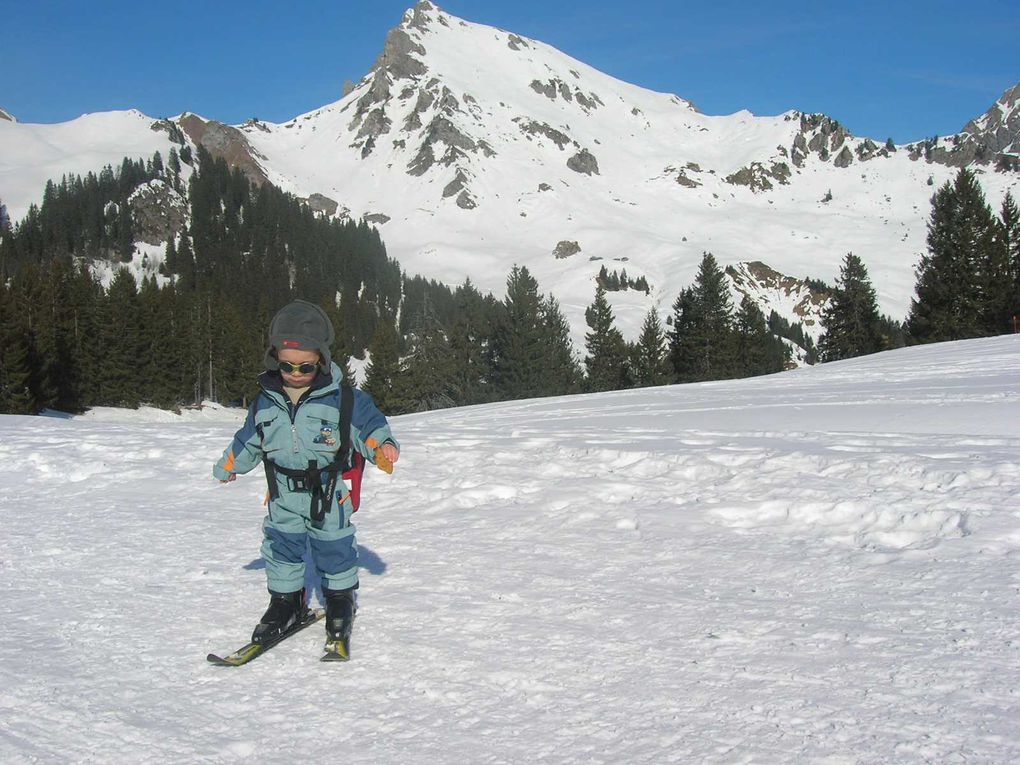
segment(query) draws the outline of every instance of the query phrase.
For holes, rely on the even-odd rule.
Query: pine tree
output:
[[[547,382],[541,363],[543,357],[542,304],[537,281],[531,276],[527,268],[514,265],[507,280],[507,292],[502,304],[502,309],[495,324],[490,345],[492,377],[498,397],[502,399],[519,399],[546,395]]]
[[[455,388],[455,366],[453,354],[445,333],[433,309],[426,293],[416,316],[411,322],[408,353],[398,380],[396,393],[401,402],[401,411],[426,411],[453,406],[458,392]]]
[[[669,357],[675,380],[683,382],[696,380],[697,352],[695,340],[695,333],[700,321],[700,310],[693,288],[682,288],[672,307],[672,329],[669,334]]]
[[[168,157],[167,167],[170,173],[170,184],[174,189],[179,191],[181,187],[180,175],[181,169],[181,165],[176,148],[171,148]]]
[[[354,385],[354,376],[349,363],[352,356],[350,335],[347,331],[342,309],[331,299],[319,304],[330,319],[334,330],[335,341],[331,352],[332,360],[340,368],[344,381],[349,384]]]
[[[366,379],[362,389],[371,395],[380,409],[386,413],[397,413],[394,386],[400,372],[400,361],[399,340],[394,323],[390,320],[380,319],[369,348],[370,361],[366,368]]]
[[[76,360],[76,380],[74,386],[76,398],[74,405],[69,407],[67,411],[79,411],[98,402],[99,392],[99,369],[104,351],[99,329],[100,307],[104,300],[104,291],[86,264],[79,264],[74,272],[70,286],[71,296],[69,302],[71,309],[69,324],[71,351]]]
[[[127,269],[121,268],[117,272],[102,303],[99,331],[103,355],[97,362],[99,389],[97,403],[110,406],[137,408],[140,402],[140,387],[141,369],[143,365],[138,327],[138,293],[134,278]]]
[[[992,217],[989,223],[991,235],[987,244],[987,251],[981,263],[981,288],[982,292],[981,313],[981,329],[984,334],[995,335],[1010,332],[1014,303],[1014,278],[1010,248],[1011,233],[1008,229],[1011,223],[1010,218],[1015,213],[1015,209],[1007,209],[1013,198],[1007,193],[1002,205],[1002,217],[997,219]]]
[[[823,310],[821,320],[825,330],[819,342],[820,353],[823,361],[831,361],[856,357],[883,350],[883,342],[876,296],[863,261],[849,252],[844,258],[836,288],[830,301]]]
[[[591,391],[606,391],[628,387],[629,381],[628,358],[627,347],[622,335],[616,327],[614,315],[606,297],[606,289],[601,285],[597,285],[594,303],[586,309],[585,316],[586,322],[590,330],[586,335],[586,351],[585,366],[587,371],[586,388]]]
[[[693,329],[692,341],[694,353],[693,364],[694,380],[724,379],[732,376],[735,372],[732,307],[725,275],[718,265],[713,255],[705,252],[693,288],[693,298],[696,305],[696,319]]]
[[[55,300],[47,272],[33,264],[26,264],[21,267],[11,283],[12,302],[19,317],[27,356],[26,360],[29,373],[28,383],[34,405],[37,409],[54,408],[58,396],[56,384],[59,372],[59,363],[51,314]]]
[[[150,394],[152,403],[162,408],[175,409],[191,399],[189,387],[190,375],[188,348],[188,335],[181,319],[182,312],[181,300],[174,284],[170,283],[148,298],[148,304],[143,300],[143,309],[147,315],[146,323],[150,331],[143,341],[143,347],[150,349],[142,354],[152,353],[152,362],[147,371],[150,381]],[[151,328],[158,328],[158,334],[153,335]]]
[[[916,297],[912,302],[906,328],[914,342],[932,342],[980,336],[983,332],[983,318],[990,258],[995,234],[994,219],[973,173],[962,167],[953,183],[948,182],[936,192],[932,200],[932,210],[928,228],[928,252],[922,256],[917,272]]]
[[[175,271],[180,277],[178,281],[180,289],[190,292],[197,290],[197,272],[188,229],[184,228],[181,233],[176,255],[176,267]]]
[[[172,235],[167,241],[164,252],[164,259],[159,268],[159,273],[165,276],[170,276],[176,273],[179,267],[177,260],[177,251],[175,239]]]
[[[164,371],[167,360],[164,353],[167,329],[163,315],[159,287],[154,277],[145,277],[138,295],[138,312],[135,320],[138,326],[140,375],[139,376],[139,398],[143,401],[166,407],[172,406],[173,402],[169,393]]]
[[[541,348],[540,367],[545,370],[546,385],[543,395],[565,395],[577,392],[581,379],[580,368],[570,338],[570,327],[555,298],[551,295],[542,298],[540,302]]]
[[[1000,245],[1005,251],[1011,289],[1005,313],[1005,317],[1012,325],[1014,321],[1020,321],[1020,211],[1010,192],[1007,192],[1002,203],[999,222],[1001,227]]]
[[[666,339],[657,311],[652,307],[647,314],[642,327],[639,339],[634,347],[632,355],[633,376],[635,385],[641,387],[663,385],[669,381],[670,372]]]
[[[449,336],[454,372],[454,387],[458,394],[457,403],[463,405],[480,403],[492,399],[492,387],[489,383],[492,371],[487,359],[488,339],[491,334],[491,323],[490,316],[493,312],[493,300],[490,295],[487,301],[468,280],[455,291],[456,308]]]
[[[0,413],[11,414],[34,414],[38,409],[30,388],[30,369],[26,336],[27,330],[23,323],[23,316],[14,303],[15,294],[0,280]]]
[[[757,304],[748,296],[744,295],[735,317],[736,351],[736,373],[742,377],[756,376],[778,372],[784,369],[790,353],[783,342],[769,331],[765,318]]]

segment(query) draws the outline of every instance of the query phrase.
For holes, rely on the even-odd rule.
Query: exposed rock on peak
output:
[[[161,119],[153,122],[150,127],[154,132],[166,132],[172,142],[182,146],[187,142],[184,135],[179,125],[168,119]]]
[[[231,166],[240,168],[249,179],[260,185],[268,180],[259,161],[266,159],[252,147],[244,133],[235,128],[216,121],[207,121],[196,115],[188,113],[179,118],[179,125],[188,136],[192,142],[203,147],[215,158],[222,158]]]
[[[569,85],[562,80],[554,77],[544,82],[537,79],[532,80],[529,88],[553,101],[558,97],[568,102],[576,101],[586,111],[590,111],[605,105],[596,93],[585,94],[575,86],[573,90]]]
[[[573,142],[570,137],[545,123],[530,119],[525,119],[518,117],[512,120],[517,123],[524,134],[531,136],[544,136],[554,142],[560,150]]]
[[[799,119],[800,127],[790,151],[790,158],[795,166],[801,167],[809,154],[816,153],[822,161],[829,161],[833,153],[839,152],[851,134],[837,121],[821,113],[806,114],[794,111],[787,114],[786,119]]]
[[[575,172],[586,175],[600,175],[599,168],[596,157],[585,148],[567,160],[567,167]]]
[[[330,218],[336,214],[339,206],[336,201],[319,193],[313,193],[305,200],[310,209],[316,212],[322,213],[325,217]]]
[[[1020,82],[1006,91],[1000,99],[982,116],[970,121],[963,129],[962,134],[985,148],[989,153],[1020,153]]]
[[[515,34],[509,34],[507,44],[510,49],[517,51],[528,48],[530,47],[527,41]]]
[[[403,27],[395,27],[387,35],[382,52],[372,68],[377,76],[382,72],[387,73],[392,80],[410,79],[421,76],[426,73],[427,69],[424,63],[413,55],[424,56],[426,52],[425,48],[414,40]]]
[[[578,242],[573,240],[560,240],[554,249],[553,253],[556,259],[564,259],[581,252],[581,248]]]
[[[406,12],[404,19],[404,24],[410,28],[423,30],[427,28],[428,23],[432,20],[428,13],[440,11],[437,7],[427,0],[420,0],[417,4]],[[445,21],[440,15],[439,22],[445,24]]]
[[[727,183],[746,186],[755,192],[772,190],[773,186],[772,179],[784,185],[788,184],[791,176],[791,172],[788,165],[783,162],[774,162],[767,169],[761,162],[752,162],[750,165],[728,176],[724,179]]]
[[[737,294],[749,296],[761,308],[767,317],[773,309],[783,316],[791,316],[802,324],[806,333],[817,339],[821,331],[821,313],[829,299],[830,295],[811,286],[806,280],[787,276],[759,261],[737,263],[726,267],[725,271]]]

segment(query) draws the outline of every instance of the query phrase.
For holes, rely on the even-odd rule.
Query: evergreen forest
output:
[[[571,346],[568,324],[554,296],[544,293],[526,267],[514,266],[507,275],[505,295],[483,294],[468,281],[455,288],[405,272],[388,254],[377,230],[364,222],[327,218],[268,183],[259,185],[201,149],[142,161],[125,159],[119,167],[48,182],[41,203],[12,225],[0,203],[0,393],[0,413],[33,414],[47,409],[77,413],[94,406],[181,408],[208,400],[244,406],[257,391],[269,319],[282,305],[298,297],[318,303],[329,313],[336,331],[334,360],[369,357],[363,385],[386,413],[395,414],[493,401],[769,374],[789,367],[792,347],[799,347],[809,363],[847,358],[906,344],[1010,332],[1020,293],[1020,214],[1008,195],[998,218],[986,204],[974,176],[967,169],[933,196],[927,251],[918,267],[917,295],[905,326],[880,314],[864,261],[848,253],[823,315],[825,332],[816,348],[801,326],[762,312],[748,297],[734,307],[726,277],[711,253],[705,252],[694,283],[679,292],[665,321],[651,309],[636,340],[628,343],[617,328],[607,293],[623,289],[650,290],[646,281],[604,269],[594,281],[583,351]],[[157,271],[137,245],[153,222],[139,191],[149,189],[183,208],[165,236]]]

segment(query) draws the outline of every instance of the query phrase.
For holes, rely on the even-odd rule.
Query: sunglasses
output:
[[[278,366],[281,372],[291,374],[298,373],[303,375],[312,373],[318,368],[318,364],[307,362],[296,365],[286,361],[278,361]]]

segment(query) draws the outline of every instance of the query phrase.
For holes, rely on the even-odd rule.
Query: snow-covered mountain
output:
[[[135,112],[88,115],[63,125],[28,125],[0,120],[0,195],[16,219],[39,197],[45,179],[171,148],[177,142],[198,143],[243,168],[255,181],[271,181],[329,215],[364,217],[379,226],[390,253],[409,271],[456,284],[468,277],[478,286],[501,295],[511,265],[526,264],[544,289],[557,295],[579,338],[599,267],[626,268],[631,278],[646,277],[652,291],[615,293],[611,298],[622,329],[633,338],[650,305],[666,312],[681,287],[692,282],[703,252],[711,251],[723,266],[757,261],[784,276],[835,280],[842,257],[851,250],[866,262],[883,312],[903,317],[913,292],[915,264],[923,251],[930,196],[961,164],[975,165],[992,205],[1020,184],[1018,173],[995,168],[999,152],[1017,152],[1020,121],[1016,87],[957,136],[900,146],[852,135],[829,116],[792,111],[776,116],[707,116],[679,96],[653,92],[616,80],[540,42],[457,18],[422,0],[391,31],[371,72],[339,101],[280,124],[253,120],[231,127],[190,114],[158,121]]]

